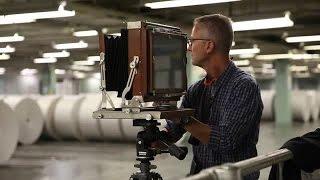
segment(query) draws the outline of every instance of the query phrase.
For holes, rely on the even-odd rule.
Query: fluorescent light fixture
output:
[[[71,43],[55,44],[53,47],[56,49],[75,49],[82,48],[86,48],[88,47],[88,43],[85,43],[85,42],[81,40],[77,43]]]
[[[246,66],[242,67],[239,67],[240,69],[246,72],[251,73],[253,72],[253,67],[251,66]]]
[[[260,49],[256,47],[249,49],[231,49],[229,53],[230,55],[234,55],[247,54],[256,54],[260,52]]]
[[[89,61],[100,61],[100,56],[88,56],[87,59]]]
[[[303,47],[305,51],[306,50],[320,50],[320,45],[311,45],[309,46],[305,46]]]
[[[44,19],[55,18],[68,17],[75,16],[75,11],[69,11],[64,9],[65,5],[66,7],[66,3],[64,0],[59,6],[57,11],[36,12],[32,13],[26,13],[16,14],[6,15],[6,18],[13,19],[22,19],[20,20],[29,19]]]
[[[73,33],[73,36],[80,37],[93,36],[97,36],[98,34],[99,33],[95,30],[89,30],[85,31],[78,31]]]
[[[82,72],[76,71],[74,71],[73,74],[76,78],[81,79],[85,78],[86,76],[86,74]]]
[[[250,65],[250,61],[248,60],[239,60],[237,61],[233,61],[236,66],[246,66]]]
[[[6,54],[0,54],[0,60],[6,60],[10,59],[10,55]]]
[[[232,41],[232,46],[235,46],[235,41]]]
[[[20,71],[21,76],[22,75],[26,75],[25,76],[29,75],[33,75],[37,73],[38,71],[35,69],[29,69],[27,68]]]
[[[73,70],[84,71],[92,71],[95,69],[92,67],[80,65],[72,65],[69,67]]]
[[[57,62],[57,59],[52,57],[48,58],[38,58],[34,59],[34,63],[53,63]]]
[[[89,65],[93,65],[96,63],[93,61],[74,61],[73,64],[76,65],[86,65],[84,66]]]
[[[272,69],[273,68],[273,64],[262,64],[262,68],[267,69]]]
[[[270,60],[287,59],[291,59],[295,60],[304,59],[319,59],[320,57],[320,55],[318,54],[271,54],[269,55],[257,55],[255,58],[259,60]]]
[[[110,34],[109,35],[117,36],[121,36],[121,33],[112,33]]]
[[[0,53],[11,53],[15,52],[15,48],[10,46],[11,45],[8,45],[4,48],[0,48]]]
[[[30,18],[26,18],[20,19],[22,18],[10,17],[9,15],[9,17],[5,15],[1,15],[0,18],[0,25],[14,24],[25,23],[29,23],[34,22],[37,20]]]
[[[64,50],[60,52],[55,52],[45,53],[44,52],[42,56],[45,58],[53,58],[51,57],[56,58],[69,57],[70,55],[70,53]]]
[[[66,73],[66,70],[62,69],[55,69],[55,74],[60,75],[62,75]]]
[[[311,36],[301,36],[287,37],[285,38],[286,42],[291,43],[306,42],[320,41],[320,35],[313,35]]]
[[[176,7],[192,6],[201,5],[210,4],[223,3],[227,2],[240,1],[238,0],[172,0],[170,1],[164,1],[149,3],[144,4],[146,5],[144,6],[149,7],[152,9],[173,8]]]
[[[5,68],[0,67],[0,75],[1,75],[5,74],[6,70]]]
[[[239,58],[243,59],[248,58],[252,58],[256,55],[254,54],[239,54]]]
[[[23,41],[25,38],[23,36],[19,36],[18,33],[16,33],[12,36],[2,37],[0,37],[0,42],[14,42]]]
[[[291,71],[299,72],[304,71],[308,71],[308,66],[300,66],[292,65],[290,68]]]
[[[243,21],[237,22],[233,22],[232,25],[234,31],[242,31],[251,30],[266,29],[277,28],[286,27],[290,27],[294,25],[294,22],[289,18],[290,14],[291,13],[287,12],[284,17],[273,18],[254,20]]]

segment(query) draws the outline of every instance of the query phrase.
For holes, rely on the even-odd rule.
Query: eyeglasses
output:
[[[188,38],[187,43],[188,47],[192,46],[193,42],[197,40],[208,41],[212,41],[212,39],[204,38]]]

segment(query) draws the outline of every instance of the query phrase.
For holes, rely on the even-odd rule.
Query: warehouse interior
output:
[[[230,57],[236,66],[253,76],[261,90],[261,96],[264,106],[261,118],[259,140],[257,145],[258,155],[264,155],[277,150],[288,140],[319,128],[320,121],[320,0],[231,0],[211,1],[175,0],[180,7],[163,7],[159,9],[151,4],[162,0],[69,0],[65,1],[51,0],[0,0],[0,156],[0,180],[7,180],[66,180],[70,179],[91,180],[105,179],[112,180],[128,179],[137,169],[133,166],[136,162],[136,135],[143,127],[132,126],[132,119],[118,119],[106,120],[93,118],[92,113],[101,107],[102,98],[101,61],[99,45],[99,35],[120,36],[120,30],[127,27],[127,22],[146,21],[178,27],[189,37],[191,33],[194,18],[209,14],[222,14],[231,18],[233,22],[234,40],[230,53]],[[167,154],[157,155],[152,163],[158,166],[155,170],[166,180],[184,179],[189,171],[192,158],[192,146],[187,142],[190,134],[186,134],[175,144],[188,147],[189,152],[185,159],[181,161]],[[206,71],[191,64],[192,59],[188,51],[186,65],[187,85],[189,86],[206,76]],[[122,99],[115,91],[107,91],[115,106],[120,108]],[[303,179],[320,179],[320,170],[312,173],[302,173]],[[260,170],[260,180],[268,179],[270,167]],[[159,128],[164,128],[167,122],[161,118]],[[247,22],[252,24],[241,25]]]

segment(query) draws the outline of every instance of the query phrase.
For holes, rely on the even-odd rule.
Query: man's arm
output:
[[[228,102],[224,111],[223,117],[220,121],[219,125],[212,127],[197,120],[193,118],[184,128],[191,133],[191,135],[198,139],[204,144],[210,144],[217,148],[219,147],[223,149],[225,148],[229,149],[234,148],[239,141],[248,133],[250,128],[256,123],[257,118],[260,118],[259,115],[261,116],[262,106],[260,99],[259,92],[258,88],[254,82],[249,81],[243,83],[235,88],[233,93]]]

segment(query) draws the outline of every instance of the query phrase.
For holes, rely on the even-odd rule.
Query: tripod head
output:
[[[157,120],[135,119],[133,122],[133,126],[143,126],[145,129],[137,134],[136,147],[137,156],[136,160],[140,161],[140,164],[136,164],[135,167],[140,169],[140,172],[134,173],[130,178],[130,180],[162,180],[162,177],[158,174],[150,171],[150,169],[156,169],[156,165],[151,165],[150,162],[157,154],[168,153],[173,156],[180,160],[182,160],[185,158],[188,151],[187,147],[179,147],[174,144],[170,142],[170,138],[166,131],[160,131],[157,125],[161,125]],[[152,142],[160,141],[163,144],[169,148],[164,150],[153,148],[151,146]]]

